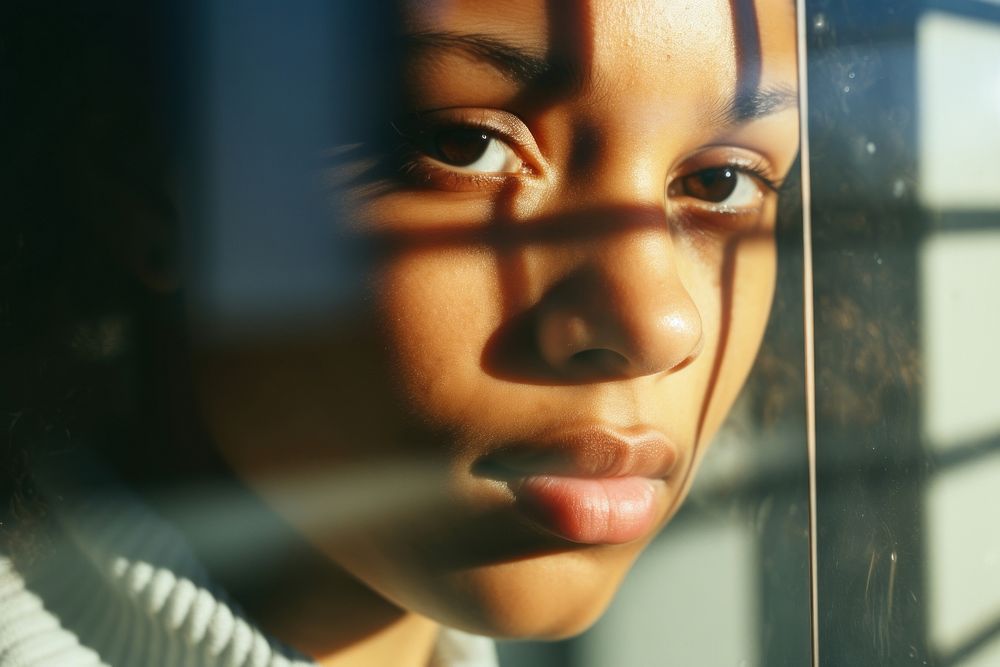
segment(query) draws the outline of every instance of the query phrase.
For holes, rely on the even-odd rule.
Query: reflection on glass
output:
[[[502,649],[507,663],[772,665],[801,662],[808,652],[805,474],[802,441],[800,251],[795,16],[788,0],[593,2],[334,3],[315,1],[283,4],[207,2],[19,8],[0,27],[25,73],[11,83],[26,136],[14,141],[10,225],[5,225],[3,300],[3,413],[10,415],[3,457],[0,562],[0,663],[177,664],[492,665],[496,639],[567,641],[536,650],[514,643]],[[608,614],[598,621],[644,548],[651,547]]]

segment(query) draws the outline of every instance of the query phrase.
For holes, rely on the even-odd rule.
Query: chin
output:
[[[638,545],[622,545],[609,548],[591,548],[532,557],[521,560],[473,568],[465,571],[443,575],[442,588],[450,599],[429,614],[442,623],[471,633],[503,639],[559,640],[582,633],[595,623],[605,610],[640,549]]]

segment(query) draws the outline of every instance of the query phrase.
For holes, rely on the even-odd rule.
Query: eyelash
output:
[[[768,190],[774,193],[778,192],[782,186],[782,182],[772,177],[771,170],[763,160],[759,159],[750,162],[738,161],[732,161],[720,166],[727,167],[731,167],[748,175],[756,179]]]

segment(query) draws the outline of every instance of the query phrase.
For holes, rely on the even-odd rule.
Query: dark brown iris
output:
[[[722,167],[703,170],[682,178],[680,183],[682,194],[705,201],[716,203],[724,201],[734,192],[738,182],[739,173],[731,167]]]
[[[455,166],[468,166],[483,156],[488,147],[492,137],[481,129],[465,127],[456,127],[439,130],[433,137],[433,145],[435,157],[448,164]]]

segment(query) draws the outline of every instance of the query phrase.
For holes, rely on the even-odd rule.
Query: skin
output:
[[[733,29],[733,3],[594,0],[559,9],[537,0],[509,3],[455,1],[404,4],[400,21],[406,34],[484,34],[545,62],[567,64],[576,78],[525,81],[462,45],[409,38],[402,66],[401,118],[423,118],[424,127],[396,124],[410,155],[394,165],[379,141],[362,136],[326,174],[346,218],[347,235],[372,250],[362,306],[351,318],[306,334],[223,346],[197,344],[193,379],[205,428],[226,463],[304,545],[293,570],[274,576],[281,604],[248,605],[269,631],[330,665],[424,664],[440,623],[492,636],[558,638],[581,632],[604,610],[622,578],[655,531],[623,544],[577,544],[538,529],[517,510],[507,487],[478,472],[477,463],[509,442],[530,440],[555,429],[595,424],[659,430],[675,444],[677,460],[656,498],[657,526],[665,525],[681,503],[708,443],[729,410],[750,369],[766,325],[775,278],[774,216],[776,195],[743,167],[756,164],[774,182],[783,179],[798,152],[796,109],[782,106],[746,123],[719,124],[719,107],[746,87],[795,91],[794,7],[786,1],[759,0],[753,7],[759,27],[759,71],[749,41]],[[425,133],[482,122],[507,148],[504,170],[475,174],[448,165]],[[728,210],[700,199],[688,176],[734,164],[752,196]]]

